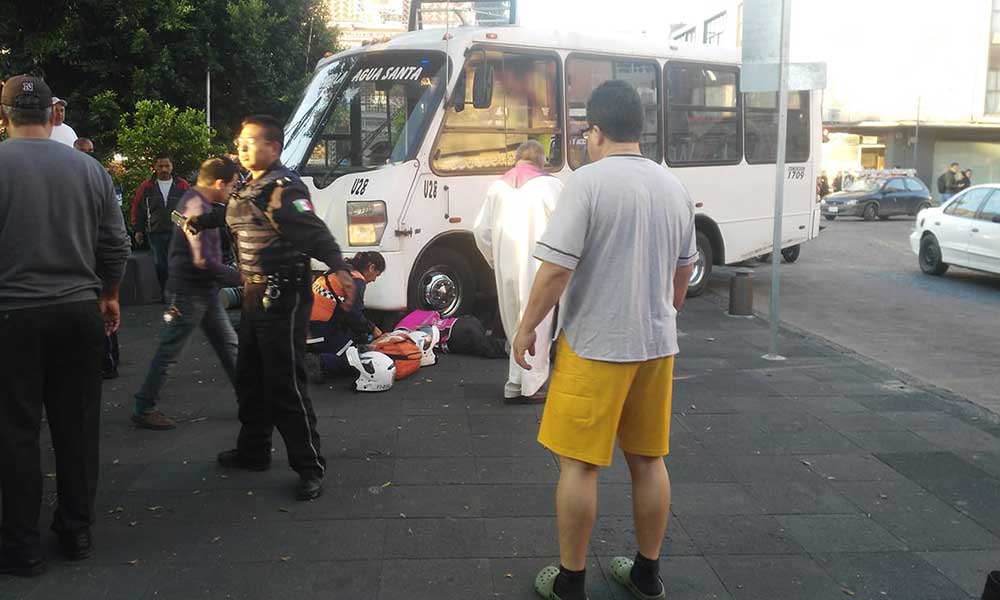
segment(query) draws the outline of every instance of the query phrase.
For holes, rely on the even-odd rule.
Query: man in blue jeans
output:
[[[194,329],[200,325],[220,360],[230,381],[235,382],[238,338],[218,298],[218,286],[236,286],[241,284],[240,272],[222,263],[219,229],[208,230],[196,236],[175,227],[169,250],[169,280],[170,306],[165,313],[159,346],[152,360],[143,385],[135,395],[135,407],[131,419],[136,426],[156,430],[173,429],[177,423],[157,409],[159,393]],[[211,212],[213,203],[226,202],[236,181],[237,165],[228,158],[212,158],[202,164],[197,185],[185,194],[178,204],[178,211],[188,218]]]

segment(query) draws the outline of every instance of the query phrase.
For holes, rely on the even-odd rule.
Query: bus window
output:
[[[748,163],[776,163],[778,125],[777,92],[744,93],[745,103],[746,158]],[[808,162],[810,152],[809,119],[809,91],[789,92],[786,163]]]
[[[666,66],[667,94],[667,163],[671,165],[702,164],[734,164],[742,159],[742,140],[739,115],[740,109],[737,88],[737,72],[735,68],[672,62]]]
[[[494,50],[474,50],[469,55],[460,77],[465,79],[455,87],[465,91],[465,104],[449,99],[442,131],[432,155],[432,168],[439,173],[500,172],[514,165],[514,153],[519,145],[529,139],[539,141],[546,150],[547,166],[555,169],[562,165],[562,139],[559,112],[558,59],[554,56]],[[473,105],[474,74],[484,59],[493,67],[493,90],[491,106],[476,109]]]
[[[569,146],[568,152],[569,164],[575,169],[589,162],[582,131],[587,128],[586,104],[592,91],[603,82],[613,79],[619,79],[631,83],[638,91],[644,107],[644,128],[640,143],[640,149],[643,155],[658,162],[661,160],[660,128],[660,103],[659,66],[655,61],[646,61],[592,57],[572,56],[566,60]]]

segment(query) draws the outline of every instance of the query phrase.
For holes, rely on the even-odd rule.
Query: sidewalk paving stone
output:
[[[233,395],[206,341],[197,333],[163,397],[160,408],[179,419],[177,430],[158,432],[136,429],[128,421],[133,397],[152,353],[161,307],[127,307],[123,318],[121,378],[104,383],[101,472],[95,558],[78,564],[59,560],[54,538],[43,530],[50,569],[40,580],[0,579],[2,600],[232,598],[270,600],[529,599],[537,570],[559,561],[554,503],[559,459],[535,441],[544,405],[505,405],[501,395],[508,362],[449,355],[383,394],[352,393],[348,379],[311,387],[327,469],[325,494],[313,502],[295,502],[285,448],[277,434],[269,472],[225,472],[215,462],[215,454],[233,446],[239,428]],[[910,600],[967,600],[978,598],[987,571],[1000,566],[1000,417],[900,378],[899,374],[808,337],[783,332],[780,348],[790,359],[781,365],[762,361],[770,333],[760,320],[726,318],[716,298],[690,300],[680,318],[682,353],[677,360],[669,467],[673,488],[672,516],[662,551],[661,567],[670,598],[684,600],[903,598]],[[616,449],[612,465],[599,473],[599,508],[588,559],[588,590],[591,600],[628,600],[627,592],[611,580],[607,563],[612,555],[635,553],[629,472],[622,453]],[[46,476],[43,527],[55,495],[54,475]],[[45,432],[43,463],[47,475],[56,470]]]

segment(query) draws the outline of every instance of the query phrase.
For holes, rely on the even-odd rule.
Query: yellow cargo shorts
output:
[[[561,456],[600,466],[610,466],[616,437],[622,450],[635,455],[655,457],[669,454],[669,440],[674,356],[641,362],[617,363],[579,358],[562,335],[558,339],[555,364],[538,436],[539,443]]]

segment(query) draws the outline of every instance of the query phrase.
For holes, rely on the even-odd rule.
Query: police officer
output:
[[[240,161],[251,173],[251,179],[229,203],[225,219],[234,237],[244,282],[244,297],[240,327],[236,387],[241,425],[236,448],[218,454],[218,463],[227,468],[266,470],[271,462],[271,434],[276,426],[287,447],[289,464],[301,477],[295,493],[300,500],[310,500],[321,495],[325,464],[316,427],[316,419],[307,390],[305,366],[306,335],[312,300],[309,256],[325,262],[342,282],[348,295],[353,294],[353,282],[339,247],[325,225],[314,213],[309,192],[298,176],[281,164],[279,159],[283,144],[283,128],[275,118],[263,114],[245,118],[236,143]]]

